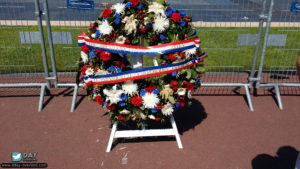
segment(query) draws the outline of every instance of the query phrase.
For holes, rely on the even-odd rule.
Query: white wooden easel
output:
[[[174,118],[173,114],[170,118],[172,128],[164,129],[147,129],[143,128],[140,130],[127,130],[117,131],[117,124],[113,124],[106,152],[110,152],[114,138],[120,138],[137,137],[141,137],[160,136],[175,136],[179,149],[183,148]],[[139,55],[133,55],[131,59],[132,66],[134,69],[143,67],[143,56]],[[158,63],[156,59],[156,58],[155,54],[152,58],[153,60],[154,66],[158,66]]]

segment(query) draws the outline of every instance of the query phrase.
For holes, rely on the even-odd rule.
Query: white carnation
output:
[[[89,76],[93,74],[94,72],[92,68],[88,68],[85,72],[86,75]]]
[[[155,116],[153,115],[148,115],[148,118],[154,120],[155,120]]]
[[[145,107],[146,108],[153,108],[157,107],[157,103],[158,104],[160,100],[159,100],[158,96],[152,93],[148,93],[148,91],[146,94],[142,96],[143,104]]]
[[[179,88],[176,93],[180,96],[184,96],[186,93],[186,89],[184,88]]]
[[[81,51],[81,56],[82,60],[84,63],[85,65],[88,61],[88,56],[85,52]]]
[[[130,113],[131,112],[125,109],[124,109],[118,113],[126,115]]]
[[[173,105],[172,104],[168,102],[168,103],[164,105],[163,109],[161,109],[163,115],[168,116],[172,114],[174,110],[173,107]]]
[[[126,40],[126,38],[125,37],[121,35],[121,36],[118,37],[115,42],[120,44],[124,44]]]
[[[110,25],[109,24],[107,20],[103,21],[105,22],[102,22],[98,28],[98,29],[101,33],[101,34],[105,35],[109,35],[113,30],[113,27]]]
[[[117,103],[122,100],[121,97],[120,97],[123,92],[123,90],[119,90],[117,89],[117,85],[115,85],[112,87],[113,88],[109,90],[105,89],[104,88],[103,93],[107,96],[106,101],[110,101],[111,104],[113,104]]]
[[[157,15],[159,15],[157,14],[165,15],[165,13],[164,6],[156,2],[153,2],[153,4],[149,6],[149,8],[148,13],[153,12]]]
[[[125,94],[132,96],[136,91],[137,93],[138,87],[139,86],[135,83],[133,83],[133,81],[127,81],[122,85],[122,89],[123,89]]]
[[[169,26],[169,21],[165,16],[159,15],[155,17],[153,27],[154,31],[160,33],[164,32]]]
[[[126,5],[123,3],[119,3],[115,4],[110,8],[116,10],[116,13],[120,14],[124,12],[125,8]]]
[[[92,34],[91,35],[92,38],[96,38],[96,34],[94,33]]]

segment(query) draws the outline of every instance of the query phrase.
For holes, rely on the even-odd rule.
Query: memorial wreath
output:
[[[205,71],[202,64],[203,59],[208,56],[199,49],[200,41],[197,35],[197,29],[192,26],[192,18],[182,10],[177,10],[171,7],[163,0],[157,0],[155,3],[150,0],[126,0],[122,3],[118,3],[109,8],[104,9],[102,13],[95,22],[90,25],[88,29],[88,33],[82,33],[78,38],[78,43],[81,47],[81,55],[78,72],[77,83],[83,82],[89,98],[103,106],[108,112],[113,123],[133,121],[139,126],[145,126],[151,120],[164,122],[169,118],[172,113],[180,108],[190,104],[191,92],[201,86],[201,78]],[[133,57],[137,55],[151,55],[160,56],[160,65],[151,67],[141,68],[134,68],[128,60],[128,57]]]

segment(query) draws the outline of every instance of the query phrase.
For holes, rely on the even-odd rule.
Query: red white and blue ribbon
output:
[[[129,80],[134,80],[144,78],[161,75],[163,74],[167,74],[189,68],[190,67],[194,65],[202,63],[204,58],[208,56],[204,53],[201,54],[201,55],[189,60],[177,63],[165,65],[136,69],[119,73],[102,75],[98,75],[84,76],[84,81],[86,85],[92,85],[90,84],[97,85],[107,84],[123,82]]]
[[[151,55],[166,54],[185,50],[189,49],[194,48],[196,47],[198,50],[200,43],[199,37],[195,38],[181,41],[163,44],[152,46],[145,47],[128,45],[116,43],[107,42],[90,39],[86,34],[82,33],[78,38],[78,44],[79,46],[86,45],[91,49],[101,49],[101,50],[113,53],[125,54],[138,55]]]

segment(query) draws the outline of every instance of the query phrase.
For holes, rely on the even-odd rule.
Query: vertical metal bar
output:
[[[255,111],[254,110],[252,102],[250,93],[249,89],[249,85],[246,84],[244,87],[245,89],[247,99],[249,107],[251,111]]]
[[[111,133],[108,144],[106,151],[106,152],[110,152],[111,150],[112,145],[114,137],[116,132],[117,126],[117,124],[113,124],[113,126],[111,132]]]
[[[52,34],[50,20],[48,6],[48,0],[44,0],[44,10],[46,22],[47,33],[48,35],[48,40],[50,52],[51,60],[52,70],[54,81],[54,85],[56,89],[57,87],[57,76],[56,65],[54,52],[53,45]]]
[[[267,44],[268,42],[268,38],[270,27],[272,17],[272,13],[274,4],[274,0],[271,0],[270,5],[269,11],[268,13],[268,17],[267,21],[265,34],[264,39],[261,55],[259,68],[257,77],[260,79],[261,77],[263,67]],[[258,88],[260,84],[260,80],[258,80],[256,84],[256,88]]]
[[[48,89],[49,87],[50,89],[50,83],[49,79],[48,79],[50,75],[49,74],[48,63],[46,53],[46,51],[44,39],[43,30],[41,16],[42,15],[41,12],[39,2],[39,0],[35,0],[35,13],[37,17],[37,21],[40,35],[40,40],[42,52],[43,60],[44,69],[45,73],[45,77]]]
[[[280,92],[279,87],[278,85],[275,85],[275,89],[276,97],[278,104],[279,107],[282,111],[283,109],[283,105],[282,104]]]
[[[176,123],[173,115],[171,115],[170,120],[171,120],[171,124],[174,132],[174,134],[176,138],[176,139],[179,149],[182,149],[183,148],[180,137],[178,131]]]
[[[71,110],[69,111],[74,112],[76,104],[76,100],[78,91],[78,85],[75,84],[73,95],[71,107]]]
[[[264,0],[263,3],[262,10],[260,16],[259,28],[258,33],[258,38],[256,46],[254,55],[253,59],[252,66],[250,74],[250,78],[254,78],[255,70],[256,70],[256,66],[258,54],[260,47],[260,41],[262,34],[263,27],[266,7],[266,1],[268,0]],[[250,88],[253,85],[253,81],[250,80],[250,85],[251,83]]]
[[[44,99],[45,87],[47,86],[43,85],[42,84],[41,89],[39,103],[38,112],[42,112],[41,111],[43,107],[43,103]]]

